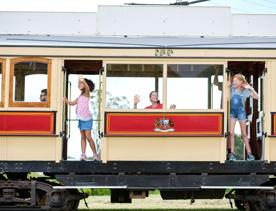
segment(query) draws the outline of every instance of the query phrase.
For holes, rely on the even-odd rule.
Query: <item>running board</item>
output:
[[[249,190],[247,189],[253,190],[251,189],[266,190],[272,190],[276,189],[272,186],[202,186],[199,188],[204,189],[244,189]]]

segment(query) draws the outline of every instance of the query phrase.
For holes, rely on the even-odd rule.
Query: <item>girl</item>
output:
[[[158,92],[156,91],[151,91],[149,95],[149,100],[150,98],[151,105],[150,105],[144,108],[147,109],[161,109],[163,108],[163,104],[161,104],[159,99],[158,98]],[[134,109],[137,109],[137,105],[140,101],[140,97],[139,95],[135,95],[134,98]],[[174,109],[177,107],[174,104],[170,106],[170,109]]]
[[[230,113],[230,152],[228,155],[228,159],[231,161],[237,160],[236,159],[234,152],[234,135],[235,125],[237,120],[239,121],[241,130],[241,134],[243,139],[248,156],[247,155],[247,160],[252,161],[250,160],[255,160],[255,157],[252,155],[246,130],[246,121],[245,102],[247,98],[251,96],[252,97],[258,101],[259,97],[257,93],[254,89],[254,88],[249,85],[245,78],[242,74],[237,74],[235,75],[234,75],[231,87]]]
[[[86,142],[87,140],[89,144],[93,153],[93,156],[94,160],[99,160],[99,157],[96,152],[96,149],[94,141],[91,136],[92,123],[93,123],[92,119],[92,115],[89,109],[90,91],[91,93],[94,89],[95,85],[92,81],[82,77],[83,76],[79,76],[78,87],[80,89],[81,93],[79,97],[76,100],[72,101],[68,101],[68,99],[64,97],[64,102],[67,104],[72,106],[77,105],[76,108],[76,113],[78,121],[78,126],[80,130],[81,138],[81,149],[82,153],[80,159],[81,160],[87,160],[86,153],[85,155],[86,147]]]

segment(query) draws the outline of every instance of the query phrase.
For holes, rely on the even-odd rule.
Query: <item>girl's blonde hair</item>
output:
[[[240,73],[236,74],[235,74],[233,78],[236,78],[242,82],[242,84],[248,84],[247,80],[246,80],[245,76]]]

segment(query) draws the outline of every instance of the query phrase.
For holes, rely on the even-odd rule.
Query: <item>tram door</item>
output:
[[[80,95],[80,91],[78,88],[78,76],[81,74],[85,78],[89,79],[93,81],[95,85],[94,92],[90,93],[91,97],[89,106],[93,116],[93,128],[91,132],[93,138],[95,142],[98,153],[100,155],[100,117],[102,81],[102,61],[94,60],[65,60],[63,69],[64,73],[64,95],[71,101],[75,100]],[[64,104],[64,117],[63,152],[63,160],[79,160],[81,155],[80,140],[80,132],[78,128],[78,121],[75,112],[76,106],[68,106]],[[93,155],[88,144],[86,149],[88,158]]]
[[[264,140],[265,136],[264,132],[264,116],[265,112],[264,107],[264,98],[265,100],[264,85],[265,75],[266,73],[265,62],[260,61],[256,62],[246,61],[232,61],[228,63],[228,68],[230,76],[234,76],[235,74],[240,73],[244,75],[249,83],[258,93],[260,97],[260,100],[255,100],[251,97],[247,99],[245,106],[247,115],[247,133],[250,143],[251,149],[253,154],[257,160],[262,160],[264,155]],[[236,123],[235,132],[235,152],[237,157],[244,160],[246,158],[247,154],[242,141],[240,133],[240,127],[238,123]]]

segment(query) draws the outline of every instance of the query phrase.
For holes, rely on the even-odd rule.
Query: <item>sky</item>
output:
[[[0,11],[48,11],[79,12],[97,12],[97,5],[121,5],[125,3],[143,3],[164,4],[173,3],[177,0],[0,0]],[[276,14],[276,0],[209,0],[211,1],[195,4],[198,6],[231,6],[233,13],[247,13],[270,14]]]

